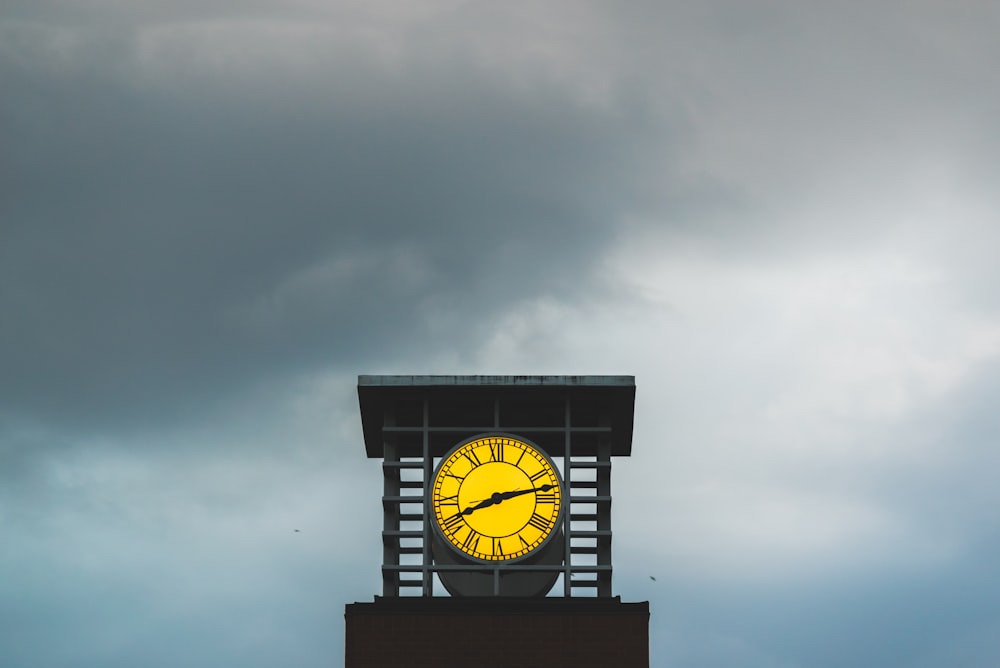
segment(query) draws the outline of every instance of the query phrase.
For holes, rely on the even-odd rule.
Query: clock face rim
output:
[[[441,458],[434,470],[428,494],[431,523],[438,538],[454,552],[462,558],[484,564],[493,565],[515,563],[539,555],[555,536],[562,535],[561,529],[566,508],[566,488],[559,469],[545,451],[530,439],[512,433],[499,431],[481,433],[462,440],[450,449]],[[531,449],[540,456],[551,470],[558,486],[559,509],[545,536],[539,543],[524,554],[509,558],[484,559],[465,551],[445,534],[444,529],[439,522],[437,510],[439,504],[435,500],[435,491],[442,468],[460,449],[476,441],[500,437],[516,441]],[[527,525],[523,525],[516,533],[521,531]]]

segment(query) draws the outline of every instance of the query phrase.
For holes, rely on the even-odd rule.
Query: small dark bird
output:
[[[649,576],[651,580],[655,582],[656,580],[657,579],[653,576]]]
[[[294,529],[294,532],[300,532],[300,530],[298,529]]]

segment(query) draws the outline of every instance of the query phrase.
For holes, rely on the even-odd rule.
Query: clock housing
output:
[[[516,562],[537,554],[559,531],[565,505],[563,484],[557,468],[542,450],[525,438],[506,433],[479,434],[458,444],[440,461],[433,478],[431,501],[435,531],[448,546],[464,558],[485,563]]]

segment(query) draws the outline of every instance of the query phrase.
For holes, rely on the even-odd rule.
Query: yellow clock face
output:
[[[431,500],[436,527],[451,546],[468,557],[486,562],[511,561],[525,557],[542,546],[558,527],[563,505],[563,490],[557,469],[543,452],[528,442],[509,435],[497,434],[476,437],[456,447],[440,463],[434,478]]]

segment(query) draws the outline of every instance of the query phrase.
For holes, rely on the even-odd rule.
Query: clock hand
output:
[[[468,507],[460,514],[468,515],[476,510],[494,505],[503,500],[502,495],[498,493],[493,493],[491,497],[484,500],[473,506]]]
[[[548,483],[537,488],[533,488],[524,490],[518,490],[503,492],[496,492],[486,499],[473,506],[467,508],[460,514],[468,515],[477,510],[495,505],[515,497],[522,495],[541,491],[545,492],[555,487]]]
[[[504,492],[500,495],[503,501],[512,498],[522,495],[541,491],[544,492],[548,491],[554,487],[552,484],[546,484],[536,488]]]

